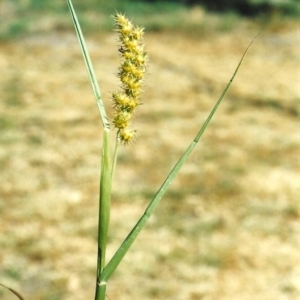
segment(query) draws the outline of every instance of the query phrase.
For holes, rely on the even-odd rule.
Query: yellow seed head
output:
[[[129,22],[123,26],[119,29],[119,32],[123,35],[125,35],[130,34],[130,33],[133,29],[133,27],[131,23]]]
[[[134,98],[138,98],[141,92],[141,89],[135,90],[131,90],[127,88],[126,87],[125,92],[128,96],[129,95]]]
[[[134,53],[130,51],[127,50],[122,53],[124,54],[122,54],[125,60],[131,60],[131,61],[135,59],[136,56],[135,53]]]
[[[144,54],[144,46],[139,44],[132,50],[136,55],[139,55]]]
[[[115,106],[124,107],[128,106],[128,104],[129,104],[131,100],[130,99],[125,93],[121,92],[116,92],[118,93],[113,93],[113,98],[115,105]]]
[[[135,61],[137,65],[142,67],[145,68],[146,61],[147,59],[147,55],[143,52],[139,53],[138,53],[135,58]]]
[[[121,129],[119,133],[119,137],[122,143],[126,144],[130,144],[133,140],[136,134],[136,131],[135,130],[125,129]]]
[[[136,52],[138,50],[136,50],[138,47],[138,41],[134,39],[130,39],[129,37],[129,39],[124,41],[124,46],[130,51]]]
[[[113,94],[114,107],[117,109],[118,112],[125,111],[131,113],[133,113],[135,108],[139,105],[139,103],[138,99],[131,96],[131,97],[123,92],[117,92]],[[116,122],[119,124],[118,122],[120,122],[120,117],[119,119],[115,118]]]
[[[122,35],[122,33],[119,37],[120,42],[124,45],[125,49],[127,48],[126,46],[130,41],[130,36],[128,35]]]
[[[114,17],[117,29],[120,30],[126,27],[127,27],[129,30],[130,28],[129,33],[133,30],[133,26],[132,24],[124,15],[120,14],[116,14],[115,17]]]
[[[142,28],[136,27],[132,30],[131,34],[134,39],[139,40],[143,37],[144,29]]]
[[[127,105],[129,110],[132,111],[136,108],[139,104],[138,100],[135,98],[130,98],[130,100]]]
[[[124,15],[117,13],[114,17],[116,24],[117,25],[121,24],[125,24],[129,21],[128,20]]]
[[[132,80],[132,76],[130,74],[126,73],[122,73],[118,76],[120,76],[120,79],[122,83],[126,86],[128,86],[128,85]]]
[[[138,90],[140,89],[142,84],[141,81],[137,81],[133,79],[130,78],[127,83],[128,84],[126,84],[129,90]]]
[[[130,112],[121,110],[118,110],[113,121],[114,124],[116,128],[120,129],[124,129],[124,128],[128,127],[130,121],[132,117],[132,114]]]
[[[139,80],[140,80],[142,79],[145,72],[145,71],[144,69],[136,68],[132,73],[135,78]]]
[[[113,122],[118,131],[119,140],[124,144],[130,143],[135,135],[135,131],[128,129],[128,127],[135,109],[139,104],[139,98],[143,81],[143,77],[146,70],[146,62],[147,56],[144,51],[144,47],[141,43],[144,32],[144,28],[135,27],[124,15],[116,14],[114,18],[116,25],[116,30],[119,34],[119,40],[121,44],[119,50],[122,60],[118,75],[121,81],[121,91],[113,93],[112,96],[114,102],[115,116]]]
[[[133,74],[136,70],[137,69],[135,65],[130,61],[126,60],[121,66],[121,72],[125,73],[129,73]]]

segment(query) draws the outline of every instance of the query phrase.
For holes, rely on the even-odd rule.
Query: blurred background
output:
[[[111,16],[117,11],[125,14],[137,24],[145,28],[145,47],[150,59],[141,104],[132,125],[138,132],[138,137],[132,146],[121,147],[113,189],[112,210],[108,257],[114,253],[140,216],[170,170],[196,134],[232,75],[244,51],[256,35],[260,33],[251,48],[231,88],[199,144],[171,186],[165,197],[108,284],[107,296],[111,299],[234,300],[300,299],[300,268],[299,261],[300,239],[300,51],[300,2],[295,0],[161,1],[73,0],[83,30],[109,115],[112,116],[111,93],[119,87],[117,76],[119,62],[117,37]],[[94,299],[97,246],[97,220],[100,158],[102,135],[101,122],[66,2],[61,0],[0,0],[0,231],[0,282],[21,292],[26,300],[73,300]],[[0,287],[0,299],[9,300],[17,298]]]

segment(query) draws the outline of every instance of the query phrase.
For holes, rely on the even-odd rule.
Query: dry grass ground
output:
[[[295,22],[272,31],[264,30],[252,47],[231,89],[196,150],[190,158],[159,207],[110,282],[107,293],[110,299],[235,300],[275,300],[300,299],[300,132],[300,55],[300,24]],[[102,129],[99,116],[75,35],[69,32],[51,32],[0,44],[0,92],[0,208],[1,220],[0,251],[0,281],[21,291],[28,300],[71,300],[93,299],[96,255],[97,202]],[[113,253],[139,217],[164,178],[196,133],[231,76],[243,52],[257,32],[255,25],[241,27],[231,31],[188,35],[164,32],[146,34],[147,49],[151,58],[142,105],[136,115],[135,124],[140,134],[133,146],[121,149],[114,187],[109,253]],[[110,94],[118,85],[115,75],[119,63],[115,34],[102,34],[87,39],[106,105],[110,107]],[[4,300],[16,299],[0,288],[0,297]]]

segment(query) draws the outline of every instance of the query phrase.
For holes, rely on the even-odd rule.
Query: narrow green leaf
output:
[[[104,130],[103,147],[101,169],[100,187],[99,206],[99,221],[98,236],[99,258],[98,256],[99,261],[98,278],[99,278],[105,264],[105,260],[107,237],[109,225],[110,213],[111,191],[111,161],[110,157],[109,136],[109,132]]]
[[[100,282],[100,277],[105,265],[106,247],[107,243],[107,239],[109,224],[110,214],[111,192],[111,185],[112,179],[111,168],[112,168],[110,156],[109,131],[104,130],[103,145],[101,167],[100,187],[99,204],[98,236],[98,243],[97,276],[96,285],[95,300],[105,300],[106,283]]]
[[[115,254],[104,269],[100,276],[100,282],[106,283],[114,272],[136,238],[145,225],[147,221],[151,215],[165,193],[170,184],[178,173],[181,168],[198,142],[221,102],[229,88],[234,79],[249,48],[252,44],[255,39],[254,39],[247,48],[242,57],[234,73],[214,107],[206,120],[196,136],[172,170],[148,206],[145,211],[143,215],[139,220],[132,230],[128,235]]]
[[[67,1],[72,18],[75,28],[79,41],[80,46],[83,54],[84,59],[87,69],[92,86],[98,107],[101,117],[104,128],[107,130],[110,128],[109,122],[107,116],[104,105],[102,99],[100,90],[95,74],[92,63],[90,59],[89,55],[83,34],[74,9],[71,0],[67,0]]]

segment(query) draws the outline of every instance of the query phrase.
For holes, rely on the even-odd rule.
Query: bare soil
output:
[[[107,295],[110,299],[235,300],[261,299],[270,300],[300,299],[300,99],[300,24],[296,22],[276,31],[262,32],[250,50],[229,92],[200,143],[172,185],[170,190],[108,285]],[[0,204],[1,224],[0,247],[0,282],[17,289],[29,300],[71,300],[93,299],[94,291],[97,242],[97,205],[102,131],[100,119],[75,34],[53,32],[46,35],[40,34],[0,44],[0,92]],[[132,125],[138,130],[138,137],[132,146],[121,148],[115,179],[111,221],[109,256],[114,252],[143,212],[147,204],[184,150],[192,140],[230,78],[244,51],[258,31],[250,27],[201,35],[188,35],[165,32],[146,34],[145,41],[150,58],[142,102]],[[116,76],[119,61],[115,34],[102,33],[87,40],[105,103],[111,116],[111,92],[118,88]],[[0,288],[1,299],[16,299]]]

